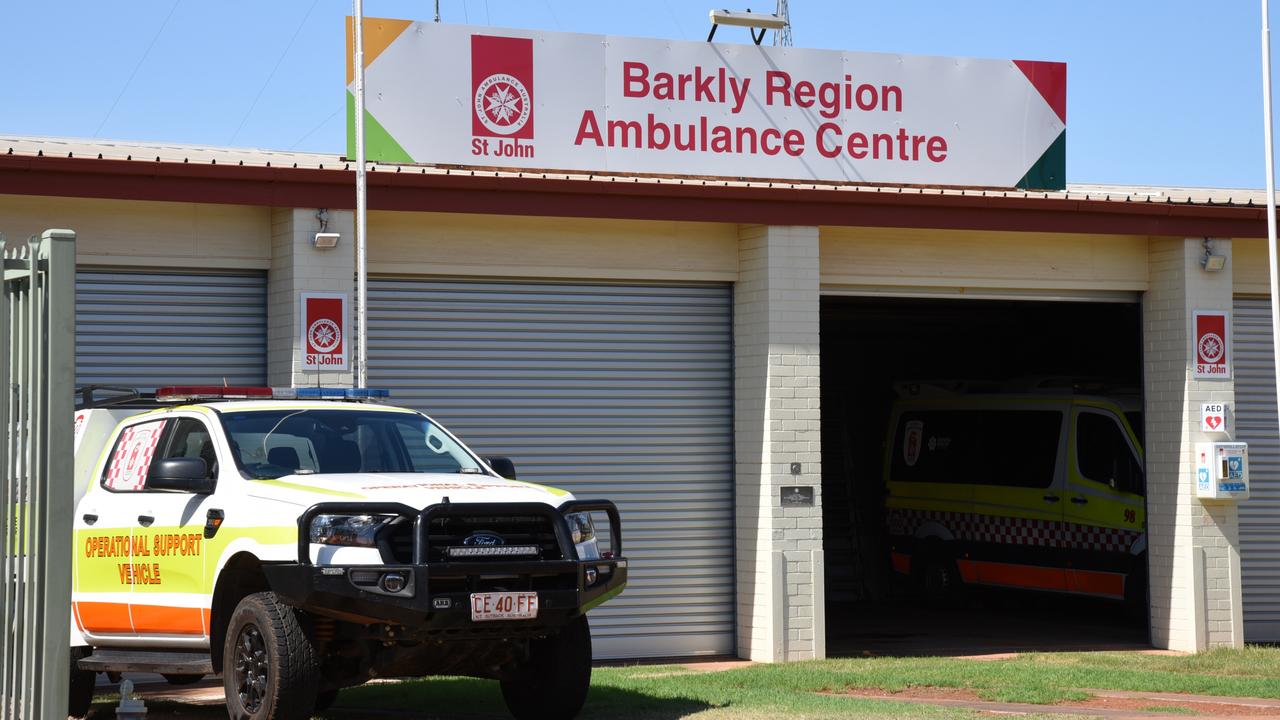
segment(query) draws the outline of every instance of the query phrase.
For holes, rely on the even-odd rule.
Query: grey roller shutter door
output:
[[[590,613],[597,658],[676,656],[731,653],[734,649],[731,294],[727,286],[672,286],[507,282],[458,282],[375,278],[369,283],[370,385],[391,388],[393,403],[418,408],[440,420],[480,453],[511,456],[522,479],[563,487],[581,498],[608,497],[620,507],[631,574],[626,593]]]
[[[1269,299],[1236,298],[1234,303],[1233,344],[1235,355],[1235,408],[1236,438],[1249,444],[1251,484],[1251,498],[1239,504],[1240,544],[1245,641],[1250,642],[1280,642],[1280,439],[1277,428],[1270,308]]]
[[[266,277],[262,272],[221,274],[131,272],[81,269],[76,274],[76,384],[114,384],[148,389],[175,384],[262,385],[266,384]]]

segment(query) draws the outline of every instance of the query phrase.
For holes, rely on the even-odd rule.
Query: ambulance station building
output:
[[[1095,382],[1141,398],[1136,421],[1145,451],[1145,547],[1150,599],[1139,635],[1155,646],[1188,651],[1280,639],[1280,456],[1273,382],[1263,195],[1257,191],[1061,186],[1065,111],[1008,181],[982,176],[983,164],[941,172],[929,154],[965,159],[967,135],[948,135],[897,117],[917,160],[897,160],[921,177],[751,180],[741,154],[692,151],[655,159],[640,147],[607,148],[611,124],[631,91],[654,93],[662,57],[647,59],[648,76],[624,56],[582,71],[617,74],[620,95],[586,106],[516,94],[532,106],[532,137],[488,136],[465,102],[463,120],[443,115],[433,133],[467,140],[431,161],[400,126],[405,108],[370,105],[368,383],[438,418],[479,452],[512,457],[522,478],[616,501],[622,514],[633,579],[623,596],[592,613],[597,658],[732,655],[768,662],[836,655],[840,633],[874,633],[883,609],[897,603],[884,539],[884,457],[890,410],[903,385],[1004,381],[1040,388]],[[350,383],[352,373],[303,369],[300,296],[310,292],[355,293],[354,163],[335,155],[31,137],[0,137],[0,228],[11,245],[52,226],[77,232],[76,382],[151,388],[163,384],[313,385]],[[751,70],[746,55],[784,50],[686,43],[716,50],[756,87],[726,93],[706,131],[732,120],[757,128],[803,127],[804,164],[822,149],[871,153],[877,132],[867,131],[868,148],[838,119],[815,146],[824,108],[796,106],[800,70],[792,72],[790,108],[766,123],[733,114],[733,102],[782,101],[782,78]],[[1206,502],[1196,496],[1196,442],[1249,442],[1250,498]],[[1196,314],[1225,317],[1225,371],[1202,378]],[[405,25],[368,61],[371,89],[381,61],[408,63],[415,29]],[[599,164],[572,172],[540,170],[557,166],[556,128],[569,150],[599,151]],[[554,84],[518,68],[481,69],[549,94]],[[488,137],[491,147],[534,147],[535,158],[469,156]],[[665,118],[673,144],[703,131],[702,119]],[[1202,431],[1202,405],[1225,404],[1224,431]],[[922,90],[886,79],[874,87],[898,86],[908,111]],[[458,27],[432,47],[476,41]],[[634,116],[644,142],[654,142],[647,112]],[[614,38],[609,52],[649,52]],[[335,248],[317,247],[320,231],[339,235]],[[463,70],[461,96],[477,91]],[[472,63],[491,57],[473,45]]]

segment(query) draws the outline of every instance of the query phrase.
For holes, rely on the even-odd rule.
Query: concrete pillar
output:
[[[354,302],[354,214],[350,211],[328,211],[328,231],[342,234],[338,246],[331,249],[316,249],[311,241],[321,225],[315,208],[273,208],[272,213],[272,258],[268,278],[268,383],[273,386],[313,386],[317,384],[317,372],[301,370],[301,308],[299,294],[303,292],[347,292],[350,302]],[[319,374],[320,383],[327,386],[350,386],[354,374],[348,371],[325,371]]]
[[[739,231],[739,274],[734,297],[736,491],[737,548],[738,650],[739,656],[764,663],[825,657],[825,636],[822,547],[819,355],[819,236],[817,227],[780,227],[744,226]],[[783,486],[811,486],[816,500],[812,507],[781,507],[780,494]]]
[[[1152,238],[1149,247],[1149,289],[1143,300],[1143,317],[1146,413],[1147,512],[1150,577],[1152,643],[1157,647],[1188,651],[1243,644],[1243,635],[1237,507],[1232,503],[1205,504],[1195,497],[1195,443],[1216,439],[1200,432],[1199,412],[1202,402],[1222,402],[1234,406],[1233,380],[1194,380],[1193,313],[1197,310],[1232,310],[1231,261],[1222,272],[1206,273],[1199,264],[1204,253],[1203,238],[1170,239]],[[1214,240],[1214,253],[1230,255],[1230,240]]]

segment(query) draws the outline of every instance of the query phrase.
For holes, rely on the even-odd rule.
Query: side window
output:
[[[1047,488],[1053,484],[1061,436],[1063,413],[1059,411],[992,410],[983,412],[982,431],[986,452],[983,461],[983,479],[976,481],[980,484],[1030,488]]]
[[[175,420],[163,458],[199,458],[205,461],[207,477],[212,478],[217,477],[218,463],[210,432],[202,421],[191,418],[180,418]]]
[[[159,443],[169,420],[157,420],[128,426],[121,433],[116,443],[106,467],[101,483],[106,489],[121,492],[139,491],[144,489],[147,477]]]
[[[1077,415],[1076,428],[1076,446],[1078,469],[1085,478],[1124,492],[1143,494],[1145,488],[1143,472],[1120,426],[1112,416],[1093,412],[1082,412]]]
[[[980,457],[979,436],[977,425],[978,413],[971,411],[913,411],[900,415],[891,461],[890,481],[942,483],[967,483],[977,476],[977,461]]]

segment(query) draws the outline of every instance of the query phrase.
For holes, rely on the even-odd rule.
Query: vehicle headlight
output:
[[[595,533],[593,523],[589,513],[571,513],[565,516],[570,526],[572,540],[575,544],[579,544],[595,537]]]
[[[579,559],[586,560],[597,559],[601,557],[593,523],[590,514],[585,513],[571,513],[565,516],[570,528],[571,538],[575,546]]]
[[[315,517],[311,524],[310,535],[310,542],[329,545],[374,547],[376,543],[376,536],[379,530],[394,519],[394,515],[338,515],[322,514]]]

